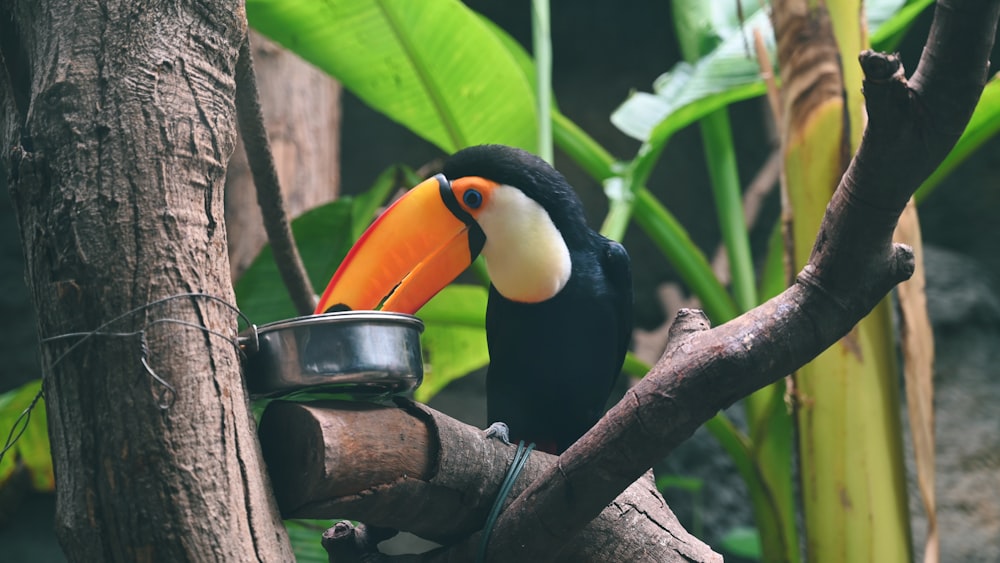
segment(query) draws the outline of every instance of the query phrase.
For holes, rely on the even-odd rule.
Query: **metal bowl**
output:
[[[419,319],[410,315],[377,311],[347,311],[300,317],[263,325],[257,329],[257,347],[250,345],[244,367],[248,389],[253,396],[276,396],[307,389],[319,388],[328,391],[368,395],[377,395],[410,391],[422,381],[423,369],[419,337],[424,327]]]

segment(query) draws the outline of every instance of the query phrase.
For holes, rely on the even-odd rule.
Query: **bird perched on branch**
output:
[[[455,278],[481,253],[491,279],[486,319],[490,364],[487,376],[488,421],[507,423],[511,439],[533,441],[540,450],[561,453],[599,420],[628,348],[632,325],[632,292],[629,259],[624,248],[587,227],[581,202],[564,177],[543,160],[525,151],[498,144],[466,148],[447,159],[442,173],[419,184],[391,206],[366,231],[346,257],[321,298],[317,314],[338,308],[383,310],[412,313]]]

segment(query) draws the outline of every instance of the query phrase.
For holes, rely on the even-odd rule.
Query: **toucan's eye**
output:
[[[463,195],[463,200],[465,204],[469,207],[473,209],[478,209],[481,205],[483,201],[483,197],[481,193],[474,189],[468,189]]]

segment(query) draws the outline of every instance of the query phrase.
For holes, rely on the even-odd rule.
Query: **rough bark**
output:
[[[341,87],[338,82],[257,33],[251,31],[251,43],[264,122],[267,128],[278,174],[290,215],[294,217],[305,211],[333,200],[339,192],[340,98]],[[226,186],[226,224],[228,233],[230,265],[233,279],[238,279],[257,255],[267,240],[248,163],[239,137],[237,147],[227,171]]]
[[[74,561],[289,561],[293,558],[263,471],[235,349],[236,317],[231,309],[203,296],[172,299],[150,307],[142,306],[177,294],[199,291],[233,303],[222,210],[225,167],[235,147],[234,76],[238,50],[247,28],[242,4],[235,2],[200,3],[28,0],[6,3],[0,10],[0,34],[6,73],[0,74],[0,95],[13,111],[2,114],[3,160],[25,250],[27,275],[43,343],[44,382],[57,484],[57,533],[67,558]],[[100,328],[88,338],[70,335]]]
[[[271,402],[261,419],[260,438],[279,503],[286,518],[348,518],[362,521],[369,527],[404,530],[446,545],[471,535],[476,540],[464,543],[465,551],[442,550],[427,557],[435,561],[473,561],[483,526],[517,448],[489,438],[481,431],[421,405],[401,401],[401,408],[361,403],[335,402],[297,403]],[[708,562],[721,560],[721,556],[684,530],[655,487],[650,471],[635,481],[586,526],[557,560],[569,562],[602,561]],[[507,505],[532,482],[557,463],[557,456],[533,451],[506,501]],[[375,549],[371,541],[360,544]]]

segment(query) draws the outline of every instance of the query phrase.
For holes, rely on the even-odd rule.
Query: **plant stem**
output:
[[[744,217],[736,157],[727,109],[720,109],[704,117],[700,123],[706,162],[709,171],[721,233],[729,261],[732,280],[732,293],[739,309],[745,311],[757,305],[757,293],[754,280],[754,272],[746,223]]]
[[[739,312],[733,299],[714,275],[703,253],[690,239],[684,229],[662,204],[646,189],[640,189],[635,201],[635,218],[638,224],[661,250],[678,272],[683,281],[700,299],[706,313],[715,324],[721,324],[737,316]]]
[[[557,110],[552,110],[553,135],[555,143],[592,178],[603,182],[614,175],[613,166],[616,159],[609,153],[596,141],[571,120]]]
[[[532,0],[532,29],[536,76],[536,96],[538,123],[538,153],[540,157],[551,164],[553,163],[553,142],[551,109],[552,101],[551,82],[552,56],[550,30],[550,9],[548,0]]]

